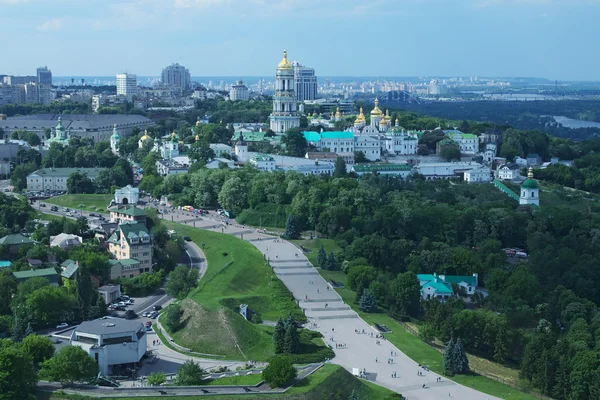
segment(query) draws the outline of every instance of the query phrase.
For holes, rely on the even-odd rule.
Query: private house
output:
[[[140,266],[140,262],[135,259],[123,259],[119,260],[109,260],[110,270],[110,279],[113,280],[123,277],[127,277],[129,278],[137,276],[144,272],[150,272],[150,267],[142,268]]]
[[[41,269],[35,269],[23,271],[12,272],[17,281],[18,284],[32,278],[39,277],[47,278],[52,286],[59,286],[59,281],[58,274],[54,268],[45,268]]]
[[[152,243],[151,236],[145,224],[141,222],[129,222],[125,223],[121,223],[110,238],[108,239],[109,251],[119,261],[122,267],[120,276],[134,277],[143,272],[150,272],[152,265]],[[115,264],[111,268],[111,277],[117,273],[119,266]]]
[[[83,240],[81,236],[70,234],[62,233],[56,236],[52,236],[50,239],[50,247],[59,247],[65,250],[69,250],[74,247],[81,246]]]
[[[447,301],[451,296],[459,294],[454,292],[453,285],[456,285],[457,289],[463,288],[465,294],[469,296],[473,295],[476,292],[478,284],[478,274],[474,274],[469,276],[438,275],[436,273],[432,274],[418,274],[417,277],[420,283],[421,289],[421,296],[423,300],[434,299],[441,301]]]
[[[0,239],[0,245],[8,247],[11,254],[15,254],[18,253],[20,247],[24,245],[37,243],[33,240],[20,234],[10,234],[6,236],[1,238]]]
[[[135,205],[127,204],[123,204],[121,205],[117,205],[109,208],[110,216],[110,221],[114,223],[137,222],[143,223],[145,226],[146,220],[146,213],[144,209],[136,207]]]
[[[98,363],[101,375],[110,375],[112,366],[121,365],[128,365],[135,366],[141,359],[147,351],[147,335],[144,325],[138,320],[128,320],[117,318],[104,318],[83,322],[72,331],[69,344],[81,347]]]
[[[69,288],[73,285],[75,285],[74,280],[75,282],[75,276],[79,266],[78,262],[70,259],[68,259],[61,264],[61,278],[63,285]]]

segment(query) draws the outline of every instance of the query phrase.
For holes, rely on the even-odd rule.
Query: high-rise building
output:
[[[125,96],[130,100],[132,96],[137,95],[137,77],[135,74],[123,73],[121,74],[116,74],[117,95],[121,95]]]
[[[303,66],[296,61],[295,60],[292,64],[294,72],[294,79],[296,98],[298,101],[313,100],[317,98],[317,79],[314,69]]]
[[[245,85],[243,81],[239,80],[235,84],[231,86],[229,96],[231,101],[235,101],[240,100],[245,101],[249,100],[249,91],[247,86]]]
[[[8,76],[4,76],[3,80],[4,84],[13,85],[21,85],[30,83],[35,82],[37,82],[37,77],[35,76],[14,76],[6,75]]]
[[[52,72],[45,66],[46,67],[41,67],[37,68],[37,83],[43,85],[52,85]]]
[[[294,70],[287,58],[287,51],[284,50],[282,59],[278,65],[276,72],[275,93],[273,97],[273,111],[270,117],[270,128],[275,132],[281,134],[285,133],[288,129],[292,128],[299,127],[300,123],[300,118],[297,111],[296,97],[294,87]]]
[[[162,84],[170,88],[179,88],[183,90],[187,90],[191,89],[191,78],[189,70],[183,66],[176,63],[169,66],[163,69],[161,79]]]

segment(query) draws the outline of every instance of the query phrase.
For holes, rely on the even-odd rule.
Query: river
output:
[[[578,128],[590,128],[594,127],[596,128],[600,128],[600,122],[597,122],[581,120],[568,118],[564,116],[553,116],[554,120],[562,125],[567,128],[577,129]]]

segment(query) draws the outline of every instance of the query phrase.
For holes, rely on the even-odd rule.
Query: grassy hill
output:
[[[287,217],[289,211],[290,205],[280,205],[268,203],[258,204],[254,209],[247,209],[243,211],[236,217],[236,221],[241,224],[259,227],[285,228]]]
[[[63,207],[82,209],[88,211],[95,211],[107,213],[106,208],[114,197],[110,194],[68,194],[51,198],[43,201],[48,203]]]

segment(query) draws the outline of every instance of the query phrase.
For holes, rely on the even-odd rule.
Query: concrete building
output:
[[[49,70],[47,66],[43,66],[45,67],[41,67],[37,68],[37,83],[40,85],[47,85],[52,86],[52,74],[51,70]]]
[[[358,152],[362,152],[365,156],[367,160],[372,161],[377,161],[381,159],[381,143],[379,138],[365,135],[361,135],[359,136],[354,136],[354,151]]]
[[[533,179],[533,169],[530,167],[528,171],[528,178],[522,183],[521,187],[521,191],[520,195],[519,204],[524,205],[532,205],[539,206],[539,186],[536,180]]]
[[[448,87],[444,84],[441,83],[434,79],[435,80],[431,80],[427,88],[427,93],[430,95],[444,95],[448,93]]]
[[[374,173],[382,175],[391,175],[398,176],[404,179],[408,178],[412,172],[412,168],[407,164],[365,164],[363,165],[354,165],[351,170],[353,172],[360,176],[365,174]]]
[[[208,146],[214,151],[216,157],[222,157],[225,153],[225,155],[230,156],[233,154],[233,148],[230,146],[225,144],[217,143],[212,143]]]
[[[37,134],[41,139],[45,139],[45,129],[55,129],[60,118],[65,131],[68,136],[89,137],[93,138],[95,142],[105,141],[109,141],[116,123],[121,138],[127,138],[135,127],[143,130],[156,124],[147,117],[139,115],[79,114],[33,114],[31,115],[15,116],[4,119],[0,119],[0,127],[9,137],[12,132],[19,130],[26,130]]]
[[[15,76],[7,75],[3,77],[3,83],[9,85],[22,85],[30,83],[34,83],[37,82],[37,76]]]
[[[286,172],[289,171],[294,171],[302,174],[306,176],[313,175],[325,175],[329,176],[333,175],[335,168],[335,164],[328,162],[320,162],[317,160],[312,164],[295,165],[290,167],[285,168]]]
[[[474,162],[443,162],[441,163],[421,163],[415,167],[415,172],[424,176],[426,180],[446,179],[463,177],[464,172],[467,171],[482,168],[481,164]]]
[[[297,101],[302,102],[308,100],[315,100],[317,97],[317,78],[315,75],[315,69],[300,65],[296,60],[292,63],[294,74],[294,80],[296,99]]]
[[[355,149],[354,136],[352,132],[338,131],[330,131],[324,132],[304,131],[303,134],[308,144],[313,146],[320,151],[324,151],[338,153],[353,153]]]
[[[156,161],[157,172],[162,176],[174,175],[187,173],[189,170],[189,166],[178,162],[172,159],[161,159]]]
[[[470,170],[464,171],[464,181],[468,183],[487,183],[492,180],[492,176],[490,168],[486,167],[480,167],[482,168],[477,168]]]
[[[151,267],[142,267],[139,261],[135,259],[129,259],[113,260],[109,260],[110,272],[110,279],[113,280],[124,277],[129,278],[133,277],[138,276],[142,273],[151,271]]]
[[[119,365],[134,365],[140,362],[147,350],[147,335],[144,325],[138,320],[126,320],[118,318],[105,318],[83,322],[72,331],[69,344],[74,346],[78,346],[85,350],[97,363],[100,370],[100,374],[105,376],[111,374],[111,367]]]
[[[190,90],[192,85],[191,80],[191,76],[189,70],[183,66],[176,63],[163,69],[161,76],[161,81],[164,86],[171,88],[178,88],[184,91]]]
[[[120,204],[138,204],[140,195],[139,188],[135,188],[130,185],[125,186],[125,187],[115,190],[115,203]]]
[[[500,180],[514,180],[520,176],[520,166],[515,163],[510,163],[508,164],[504,164],[499,167],[497,171],[498,176]]]
[[[142,272],[149,271],[152,265],[152,240],[145,223],[141,222],[129,222],[120,223],[118,228],[108,240],[109,248],[109,252],[112,253],[116,260],[121,261],[129,259],[135,259],[139,264],[139,269],[131,271],[130,276],[137,276]]]
[[[129,101],[132,97],[137,95],[137,77],[135,74],[123,73],[121,74],[117,74],[116,77],[117,95],[125,96]]]
[[[108,284],[110,285],[105,285],[98,288],[99,293],[103,298],[106,305],[110,304],[118,300],[121,295],[120,284]]]
[[[284,49],[283,57],[277,67],[276,75],[275,92],[273,99],[273,111],[270,116],[270,129],[279,134],[283,134],[289,129],[299,127],[300,123],[300,117],[297,111],[296,97],[294,87],[294,70],[287,58],[287,53]]]
[[[107,168],[44,168],[36,171],[27,176],[27,190],[32,192],[41,191],[67,191],[67,179],[74,173],[79,173],[84,174],[93,181],[96,179],[100,172]]]
[[[271,155],[259,154],[261,155],[256,155],[250,158],[249,161],[250,164],[255,167],[262,171],[270,171],[275,170],[276,166],[275,165],[275,160]]]
[[[226,165],[228,169],[229,168],[233,168],[235,167],[235,163],[233,160],[219,157],[215,157],[204,166],[208,169],[216,169],[221,168],[221,165]]]
[[[238,80],[235,84],[230,87],[229,97],[231,101],[245,101],[249,100],[249,92],[248,88],[242,80]]]

